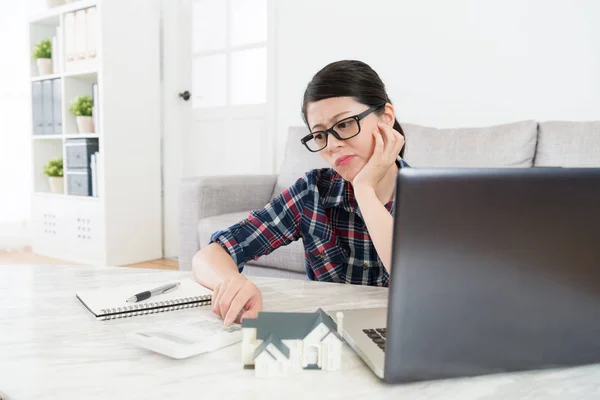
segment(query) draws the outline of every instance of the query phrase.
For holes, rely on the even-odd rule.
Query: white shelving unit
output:
[[[56,79],[60,81],[61,96],[62,132],[45,135],[34,134],[33,107],[31,117],[31,130],[33,157],[33,253],[71,261],[96,265],[123,265],[162,257],[160,119],[160,16],[157,4],[144,0],[80,0],[42,12],[29,20],[31,52],[40,40],[55,36],[58,26],[64,30],[67,13],[95,7],[97,19],[96,42],[96,55],[70,64],[64,59],[58,60],[59,70],[50,75],[39,76],[35,60],[31,59],[31,88],[33,83]],[[66,144],[69,139],[86,138],[98,141],[101,162],[98,166],[98,197],[69,195],[66,173]],[[99,121],[100,131],[89,134],[78,134],[75,117],[68,112],[71,101],[78,95],[91,95],[94,82],[98,84]],[[65,193],[52,193],[42,167],[51,159],[63,157],[65,169]],[[66,38],[63,33],[63,43],[58,43],[64,50]]]

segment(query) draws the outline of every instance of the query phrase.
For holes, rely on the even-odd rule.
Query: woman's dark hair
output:
[[[370,66],[363,62],[355,60],[341,60],[329,64],[316,73],[308,84],[303,97],[302,114],[304,122],[308,125],[306,110],[308,103],[334,97],[352,97],[358,102],[370,107],[375,107],[387,103],[391,103],[386,91],[385,86],[379,76]],[[392,127],[403,136],[406,136],[396,118]],[[375,112],[380,115],[384,112],[382,107]],[[399,155],[404,158],[404,146]]]

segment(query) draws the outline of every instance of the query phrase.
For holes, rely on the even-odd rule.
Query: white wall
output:
[[[287,126],[302,124],[300,113],[302,95],[310,78],[327,63],[341,59],[360,59],[371,65],[380,75],[396,108],[398,120],[439,127],[488,125],[526,119],[600,120],[600,2],[595,0],[505,0],[501,1],[459,0],[307,0],[299,1],[277,0],[276,94],[277,98],[277,166],[281,164]]]
[[[277,169],[281,163],[288,126],[302,124],[300,113],[302,94],[312,75],[329,62],[347,58],[360,59],[370,64],[381,76],[397,109],[399,120],[435,126],[474,126],[508,122],[523,119],[549,119],[600,120],[600,25],[600,2],[595,0],[451,0],[304,0],[300,1],[274,0],[276,47],[275,53],[276,85],[275,103],[277,141],[275,151]],[[15,96],[24,96],[18,82],[6,77],[26,73],[28,64],[0,62],[0,185],[10,176],[11,182],[28,181],[28,153],[8,152],[10,159],[4,158],[2,151],[8,148],[3,139],[8,131],[19,132],[18,126],[29,116],[26,109],[15,109]],[[15,60],[25,60],[27,47],[14,47],[27,34],[25,21],[14,17],[25,11],[21,1],[1,1],[0,6],[0,47],[5,55],[15,54]],[[182,145],[179,137],[169,138],[172,133],[165,133],[165,160],[181,174],[182,166],[175,161]],[[177,228],[176,218],[165,222],[168,255],[175,255]],[[3,201],[14,201],[19,209],[29,211],[29,195],[18,190],[6,200],[4,187],[0,186]],[[166,83],[172,91],[187,88],[168,66],[163,65]],[[177,205],[173,195],[165,204],[165,213],[175,216]],[[178,181],[165,176],[165,190],[176,193]],[[177,41],[177,32],[170,31],[162,38],[169,43]],[[30,8],[44,8],[45,0],[29,0]],[[10,136],[28,149],[27,133],[23,136]],[[9,175],[4,172],[3,163],[11,166]],[[163,116],[165,122],[178,116]],[[171,4],[170,0],[162,0],[163,5]]]
[[[273,0],[275,19],[275,136],[275,171],[281,165],[288,127],[302,124],[300,113],[302,96],[308,81],[324,64],[341,59],[360,59],[370,64],[381,76],[397,109],[399,120],[434,126],[472,126],[502,123],[525,119],[545,120],[549,119],[600,120],[600,27],[596,23],[600,18],[600,1],[592,0],[327,0]],[[180,129],[165,130],[165,240],[167,257],[176,255],[178,239],[177,198],[179,178],[187,173],[181,157],[187,153],[180,133],[189,127],[183,124]],[[168,61],[164,66],[166,94],[189,87],[189,82]],[[164,45],[166,61],[177,59],[178,31],[165,29]],[[169,112],[164,117],[165,126],[177,125],[178,114]],[[175,18],[169,12],[170,0],[163,0],[165,19]],[[218,164],[222,158],[218,152],[204,162]]]
[[[27,3],[18,1],[7,1],[0,4],[0,47],[2,54],[0,65],[0,248],[21,247],[29,242],[27,227],[22,221],[29,220],[31,213],[31,205],[30,194],[32,189],[30,163],[31,151],[29,129],[29,64],[28,46]]]

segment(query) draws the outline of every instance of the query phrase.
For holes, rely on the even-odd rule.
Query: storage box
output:
[[[91,171],[89,168],[83,169],[65,170],[67,181],[67,195],[87,196],[92,196]]]
[[[66,169],[81,168],[90,169],[91,155],[99,150],[98,139],[83,138],[85,139],[68,139],[65,144],[66,150]]]

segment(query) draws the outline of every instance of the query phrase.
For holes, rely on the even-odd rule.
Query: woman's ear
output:
[[[390,103],[386,103],[383,114],[381,116],[382,119],[384,123],[385,123],[391,127],[393,127],[395,120],[395,111],[393,105]]]

